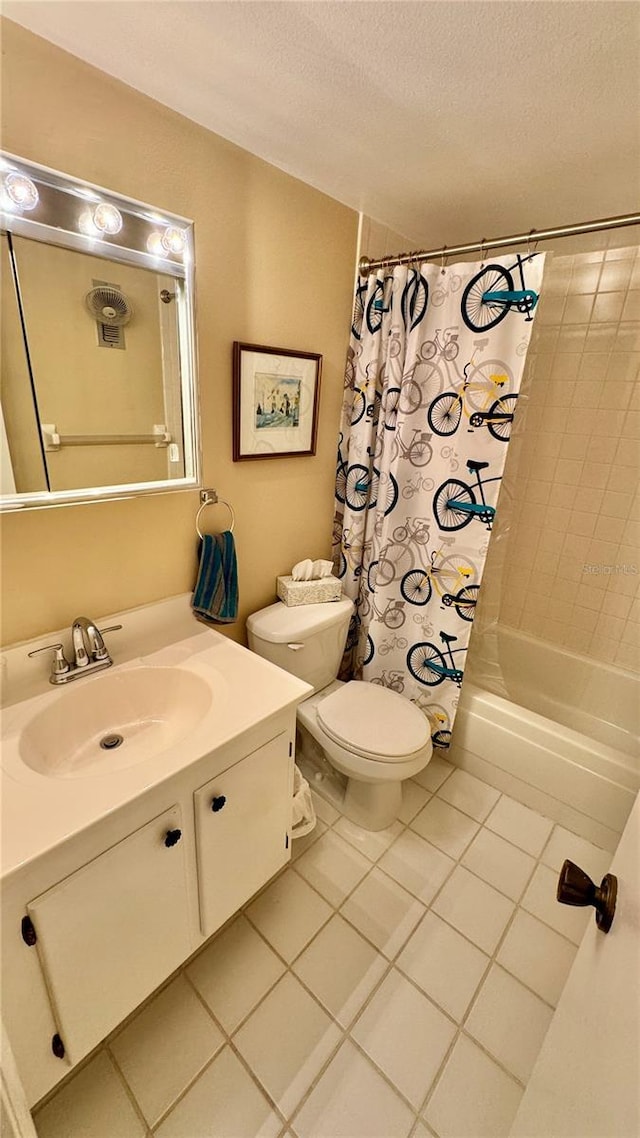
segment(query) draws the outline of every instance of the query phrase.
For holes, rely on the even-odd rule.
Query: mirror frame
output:
[[[196,488],[201,485],[201,461],[198,408],[195,309],[194,221],[0,150],[0,229],[33,240],[99,256],[109,260],[160,272],[181,282],[181,297],[185,301],[177,309],[185,473],[183,477],[149,482],[120,484],[59,491],[42,491],[0,495],[0,510],[5,512],[117,499]],[[107,235],[90,226],[91,208],[103,203],[114,206],[127,222],[123,233]],[[11,200],[6,190],[6,179],[9,174],[19,174],[31,181],[37,192],[36,205],[22,207]],[[185,248],[179,253],[162,246],[162,233],[169,229],[181,230]],[[147,250],[151,240],[154,252]],[[43,210],[43,196],[48,200]]]

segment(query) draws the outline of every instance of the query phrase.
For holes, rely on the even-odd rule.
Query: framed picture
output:
[[[322,358],[319,354],[234,342],[233,349],[233,461],[300,455],[316,454],[317,419]]]

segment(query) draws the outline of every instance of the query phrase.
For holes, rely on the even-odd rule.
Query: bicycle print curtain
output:
[[[429,719],[434,746],[448,747],[464,671],[464,665],[535,309],[533,305],[541,283],[544,257],[536,254],[522,258],[514,256],[489,264],[421,265],[419,269],[403,267],[359,279],[345,381],[345,395],[337,459],[334,566],[355,606],[341,674],[342,678],[361,678],[387,686],[415,702]]]

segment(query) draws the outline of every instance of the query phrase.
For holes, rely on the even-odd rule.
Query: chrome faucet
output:
[[[47,650],[53,650],[55,654],[48,682],[56,685],[67,683],[78,678],[110,667],[113,663],[103,640],[103,633],[121,629],[123,625],[119,624],[102,630],[98,629],[94,621],[86,617],[81,616],[74,619],[71,630],[74,660],[71,664],[65,657],[62,643],[47,645],[28,653],[29,658]]]
[[[79,616],[72,622],[72,643],[76,669],[90,667],[92,662],[103,662],[107,667],[112,661],[106,649],[101,633],[90,618]]]

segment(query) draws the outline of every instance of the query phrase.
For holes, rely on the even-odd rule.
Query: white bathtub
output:
[[[600,845],[614,850],[640,785],[640,678],[620,669],[580,657],[510,629],[498,629],[498,653],[507,698],[488,692],[482,684],[481,651],[474,654],[463,688],[448,758],[458,765]]]

